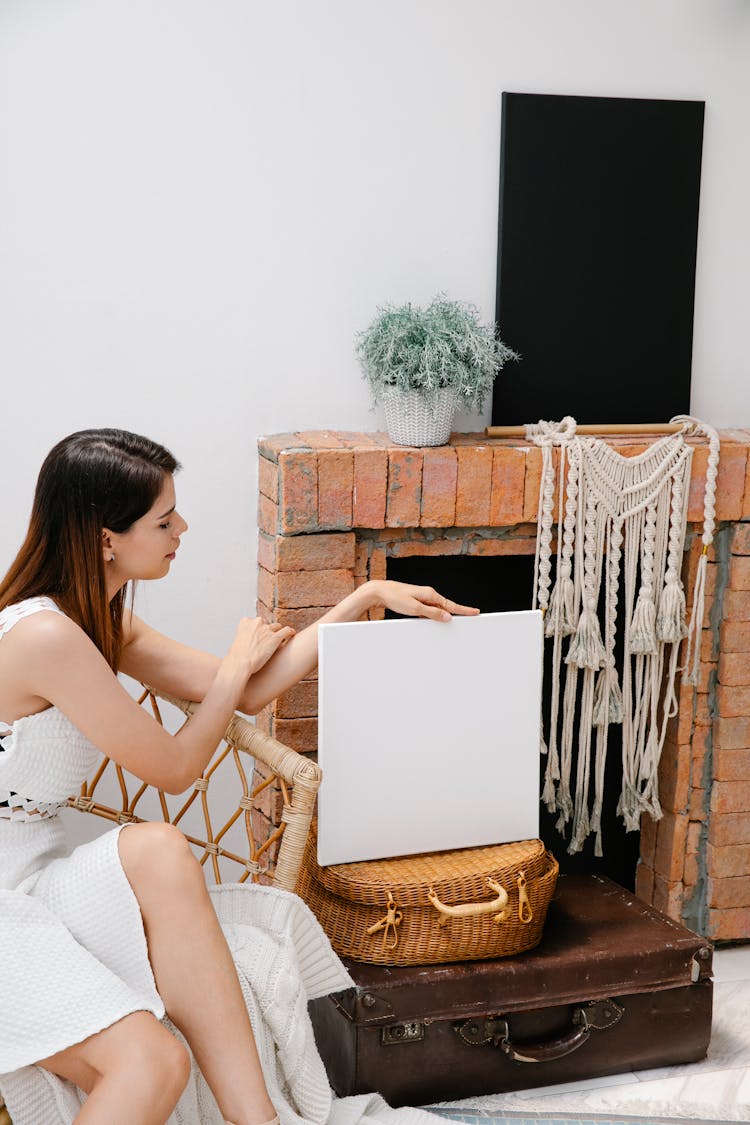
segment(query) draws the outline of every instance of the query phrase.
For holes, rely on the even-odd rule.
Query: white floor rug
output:
[[[439,1103],[441,1107],[477,1112],[484,1116],[502,1116],[504,1111],[567,1115],[586,1114],[647,1116],[737,1122],[750,1121],[750,981],[728,981],[715,984],[713,1030],[707,1058],[698,1063],[619,1075],[545,1088],[468,1099],[452,1103]]]

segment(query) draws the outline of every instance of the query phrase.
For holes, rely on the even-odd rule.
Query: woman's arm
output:
[[[309,675],[317,667],[318,651],[318,628],[320,624],[357,621],[371,608],[382,607],[407,616],[421,617],[448,622],[453,615],[477,615],[478,609],[460,605],[442,596],[431,587],[411,585],[383,580],[366,582],[327,612],[316,622],[302,630],[277,651],[264,667],[251,678],[241,696],[240,709],[249,714],[255,714],[294,684]]]
[[[50,702],[64,712],[80,731],[105,754],[143,780],[170,793],[181,793],[201,774],[221,740],[249,677],[286,641],[292,631],[254,619],[244,619],[226,656],[218,665],[199,709],[175,736],[165,730],[126,692],[94,645],[73,621],[54,613],[40,612],[18,623],[6,643],[11,642],[19,692]]]
[[[278,648],[265,666],[254,674],[244,686],[237,707],[246,714],[257,714],[265,705],[311,673],[317,665],[317,631],[319,623],[357,621],[371,608],[382,607],[410,616],[419,616],[448,621],[452,615],[473,615],[480,611],[449,601],[430,587],[414,586],[388,581],[369,581],[322,615],[319,621],[293,635],[291,630],[286,631],[287,640]],[[217,657],[174,641],[155,630],[134,615],[126,620],[126,640],[121,663],[122,672],[155,688],[195,701],[203,700],[221,663]]]

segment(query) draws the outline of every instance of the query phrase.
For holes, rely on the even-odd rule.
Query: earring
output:
[[[113,552],[109,557],[108,561],[110,562],[114,562],[115,560],[115,555]]]

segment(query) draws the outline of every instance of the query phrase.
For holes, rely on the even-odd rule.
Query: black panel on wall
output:
[[[664,421],[674,414],[689,411],[697,231],[704,110],[704,102],[503,93],[497,295],[497,317],[503,340],[522,354],[522,362],[506,366],[494,385],[492,424],[517,424],[571,414],[581,423]]]

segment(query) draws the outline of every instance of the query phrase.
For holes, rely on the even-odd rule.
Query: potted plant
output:
[[[439,445],[447,442],[457,408],[480,411],[497,374],[506,362],[520,357],[499,339],[493,324],[482,325],[477,308],[469,303],[450,300],[440,293],[425,309],[410,304],[380,307],[372,323],[356,339],[357,354],[375,401],[383,405],[388,434],[395,443],[409,445]]]

